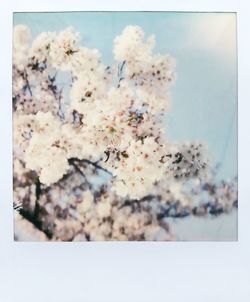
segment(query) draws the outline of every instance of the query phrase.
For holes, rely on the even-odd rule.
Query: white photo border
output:
[[[250,37],[249,33],[250,23],[250,5],[247,0],[202,0],[174,0],[170,1],[154,0],[99,1],[95,0],[88,1],[66,0],[54,1],[50,0],[36,1],[28,0],[2,2],[0,13],[0,25],[2,36],[0,50],[0,94],[1,98],[0,123],[1,144],[0,155],[0,302],[84,302],[169,302],[208,302],[212,301],[231,302],[250,302],[250,231],[250,195],[249,191],[250,151],[249,129],[250,95],[249,83],[250,75]],[[40,12],[43,11],[192,11],[237,12],[238,46],[238,154],[239,190],[238,242],[167,242],[153,243],[148,242],[54,243],[15,243],[13,236],[12,181],[12,110],[11,106],[12,90],[12,24],[13,12]]]

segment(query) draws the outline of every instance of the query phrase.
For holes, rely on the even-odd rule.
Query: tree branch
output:
[[[106,172],[108,174],[113,177],[113,174],[109,171],[98,164],[98,162],[94,162],[87,159],[82,159],[82,160],[75,158],[71,158],[67,161],[69,161],[69,164],[73,164],[75,162],[82,163],[86,163],[94,167],[99,170]]]
[[[23,76],[26,84],[26,88],[27,88],[29,92],[31,97],[32,97],[32,93],[30,85],[28,78],[28,75],[26,70],[25,69]]]

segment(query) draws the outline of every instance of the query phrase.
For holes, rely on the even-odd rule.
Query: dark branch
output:
[[[48,239],[51,239],[53,235],[52,234],[50,231],[43,229],[42,224],[41,222],[37,220],[33,214],[29,212],[24,210],[25,209],[20,209],[19,211],[20,215],[31,223],[32,223],[34,227],[41,231],[46,235]]]
[[[30,85],[28,78],[28,75],[26,71],[25,71],[23,75],[26,85],[26,89],[27,88],[29,92],[31,97],[32,97],[32,93]]]
[[[67,161],[69,161],[69,164],[71,164],[75,162],[81,163],[85,163],[90,165],[96,168],[97,169],[105,172],[111,176],[113,176],[113,174],[109,171],[98,164],[98,162],[94,162],[87,159],[82,159],[82,160],[75,158],[71,158]]]
[[[84,178],[85,182],[90,188],[92,187],[90,182],[89,182],[87,177],[78,166],[74,160],[72,160],[68,163],[70,163],[70,165],[72,165],[79,174]]]

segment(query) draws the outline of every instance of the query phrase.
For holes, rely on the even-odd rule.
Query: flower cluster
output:
[[[173,201],[168,184],[174,181],[184,181],[193,177],[198,178],[206,171],[207,163],[206,153],[201,143],[174,144],[167,139],[163,122],[164,115],[169,111],[170,88],[175,79],[175,60],[167,54],[153,54],[155,40],[152,35],[145,42],[143,30],[137,26],[127,26],[114,41],[114,56],[116,61],[114,66],[105,66],[101,61],[101,56],[98,50],[80,46],[80,35],[71,27],[59,32],[42,32],[32,42],[29,28],[20,24],[14,28],[13,59],[13,106],[14,128],[14,172],[15,196],[24,206],[20,213],[48,235],[56,240],[125,240],[168,240],[173,239],[167,223],[161,219],[168,212],[168,208]],[[191,200],[182,196],[186,202]]]
[[[164,111],[168,109],[169,95],[169,88],[175,79],[175,62],[173,58],[167,54],[163,55],[159,54],[153,54],[152,51],[154,47],[155,41],[153,36],[149,37],[145,43],[144,40],[144,33],[138,26],[128,26],[123,30],[122,34],[115,39],[114,53],[116,60],[126,62],[126,69],[123,76],[128,81],[132,83],[132,85],[136,87],[138,97],[140,100],[142,105],[155,114],[160,110]]]
[[[152,48],[154,47],[155,41],[154,36],[150,36],[146,42],[144,42],[144,33],[142,29],[138,26],[127,26],[123,31],[121,35],[116,37],[114,41],[114,50],[113,50],[116,61],[121,61],[125,60],[129,62],[134,62],[132,61],[138,60],[147,62],[151,55]]]
[[[26,54],[26,65],[21,71],[18,64],[14,64],[14,78],[18,78],[18,85],[13,87],[14,105],[16,115],[17,147],[25,153],[24,159],[28,168],[37,172],[42,183],[49,185],[56,182],[66,174],[68,169],[68,160],[72,157],[81,159],[85,158],[105,161],[103,165],[115,176],[112,189],[119,195],[134,198],[140,198],[150,193],[154,182],[160,180],[168,167],[162,159],[168,152],[169,145],[164,136],[164,131],[161,121],[161,116],[168,108],[165,103],[169,101],[169,93],[160,95],[160,86],[164,91],[168,91],[169,81],[167,74],[172,74],[174,67],[168,55],[152,55],[153,41],[152,37],[144,44],[142,30],[137,27],[129,26],[115,40],[114,52],[116,58],[123,61],[116,76],[113,68],[104,66],[100,61],[100,55],[98,51],[85,48],[79,46],[79,34],[72,28],[67,28],[63,31],[58,33],[53,32],[41,33],[28,48],[29,41],[28,37],[24,41]],[[70,103],[62,97],[56,75],[60,71],[69,71],[72,75],[69,95]],[[15,29],[15,36],[20,35],[17,45],[23,41],[24,32],[28,35],[28,29],[20,26]],[[135,70],[138,64],[142,65],[139,72]],[[133,77],[127,75],[133,71],[135,73]],[[32,122],[36,125],[37,129],[32,129]],[[117,78],[118,76],[118,85],[114,87]]]
[[[49,187],[40,186],[39,200],[36,193],[39,189],[38,184],[28,187],[22,187],[20,182],[16,190],[15,199],[24,201],[20,213],[25,218],[28,209],[31,213],[36,208],[41,210],[35,213],[36,221],[31,220],[32,223],[40,221],[39,228],[48,236],[47,240],[80,241],[121,240],[175,240],[175,236],[171,233],[168,218],[180,218],[188,216],[217,216],[223,213],[229,213],[237,207],[237,185],[236,180],[215,184],[207,179],[203,181],[196,181],[191,190],[189,183],[173,183],[168,184],[160,183],[156,185],[151,195],[146,196],[139,200],[133,200],[119,197],[108,190],[105,186],[95,191],[88,182],[89,172],[87,167],[83,167],[86,174],[84,178],[76,166],[71,166],[68,174],[60,182]],[[29,229],[28,225],[21,235],[27,238]],[[32,174],[25,179],[32,179]],[[18,227],[20,223],[18,219]]]

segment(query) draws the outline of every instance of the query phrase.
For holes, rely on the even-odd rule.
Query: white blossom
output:
[[[154,36],[149,37],[146,42],[143,41],[144,37],[144,33],[142,29],[138,26],[127,26],[123,31],[121,35],[116,37],[114,41],[114,56],[117,61],[123,61],[125,60],[129,62],[132,61],[147,61],[151,54],[152,49],[154,46]]]
[[[27,48],[29,45],[31,38],[31,32],[29,28],[25,25],[24,25],[21,24],[14,27],[13,38],[13,45],[16,50],[18,49],[19,51]]]
[[[13,36],[13,63],[19,70],[23,70],[26,64],[28,59],[27,54],[30,41],[31,37],[31,32],[29,28],[25,25],[20,24],[14,27]]]
[[[53,47],[53,46],[56,41],[56,36],[57,36],[55,32],[43,32],[35,38],[33,42],[29,51],[29,54],[30,58],[33,58],[39,62],[43,62],[47,60],[50,60],[51,47]]]
[[[56,34],[55,41],[50,46],[50,54],[52,65],[53,67],[58,68],[62,70],[68,70],[68,69],[71,65],[71,61],[74,54],[79,51],[79,47],[78,44],[80,37],[79,33],[76,32],[73,27],[69,27],[64,30]]]

